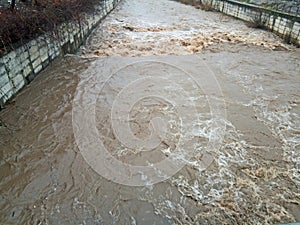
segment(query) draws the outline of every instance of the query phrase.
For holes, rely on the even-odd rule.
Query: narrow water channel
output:
[[[269,32],[248,27],[245,23],[215,12],[207,12],[170,0],[123,0],[117,7],[93,32],[85,45],[75,55],[68,55],[55,61],[28,86],[21,91],[0,113],[1,172],[0,191],[0,224],[273,224],[300,221],[300,176],[299,169],[300,155],[300,50],[285,43],[277,36]],[[143,186],[124,185],[102,176],[87,161],[82,151],[82,143],[93,144],[95,139],[86,138],[84,127],[95,127],[104,146],[112,156],[120,161],[141,166],[158,162],[163,157],[168,157],[180,143],[183,150],[189,149],[197,153],[187,160],[183,168],[160,182]],[[209,95],[222,100],[222,123],[225,127],[220,144],[214,153],[212,162],[204,167],[200,162],[203,148],[211,141],[212,117],[212,102]],[[130,132],[125,130],[115,133],[112,109],[116,100],[123,101],[122,111],[130,104],[130,130],[139,139],[145,140],[155,151],[146,151],[136,148],[133,141],[131,148],[124,146]],[[165,128],[164,139],[157,143],[147,140],[153,130],[148,123],[155,118],[160,118],[157,123]],[[85,118],[74,121],[74,106],[84,104],[86,112],[90,109],[95,113],[94,123],[85,123]],[[207,76],[200,89],[186,74],[192,74],[196,79]],[[205,91],[211,77],[216,82],[212,85],[222,93]],[[144,84],[146,96],[141,96],[131,105]],[[134,83],[136,79],[144,83]],[[88,94],[94,97],[85,98]]]

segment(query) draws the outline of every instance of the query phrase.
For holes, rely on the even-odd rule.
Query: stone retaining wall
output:
[[[232,0],[202,0],[203,3],[212,8],[223,13],[249,22],[265,28],[279,35],[285,39],[288,43],[292,43],[300,46],[300,17],[294,15],[278,12],[273,10],[250,4],[240,2]]]
[[[85,19],[78,23],[73,22],[62,24],[59,28],[57,33],[51,34],[43,35],[36,39],[31,41],[1,57],[0,60],[0,109],[6,101],[10,99],[14,95],[23,87],[34,79],[35,76],[42,70],[47,67],[52,60],[59,56],[67,53],[71,53],[77,50],[98,22],[106,16],[116,5],[121,0],[104,0],[93,15],[85,15]]]

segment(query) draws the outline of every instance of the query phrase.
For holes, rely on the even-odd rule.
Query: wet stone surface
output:
[[[55,61],[0,112],[1,171],[0,220],[1,224],[270,224],[300,221],[299,200],[300,102],[300,50],[285,43],[272,33],[247,27],[244,23],[214,12],[207,12],[172,1],[163,0],[143,1],[124,0],[93,32],[86,45],[75,55],[69,55]],[[95,166],[97,161],[91,166],[82,151],[100,139],[108,153],[120,162],[141,166],[158,163],[162,159],[183,155],[185,166],[162,182],[139,187],[122,185],[100,176]],[[206,145],[220,139],[221,143],[214,152],[214,160],[203,169]],[[95,114],[94,120],[78,119],[75,105]],[[226,125],[225,132],[218,136],[220,129],[212,130],[216,118]],[[117,133],[125,113],[130,129]],[[219,119],[213,100],[223,102],[220,112],[225,112]],[[81,133],[85,128],[96,129],[98,138]],[[114,166],[110,174],[131,175],[126,171]],[[142,173],[136,178],[148,182],[150,177]],[[211,79],[201,79],[208,74],[216,80],[212,87]],[[194,152],[190,158],[184,155],[187,148]],[[136,139],[130,142],[131,133]],[[153,131],[159,131],[157,136],[153,135]],[[142,140],[146,141],[136,146]]]

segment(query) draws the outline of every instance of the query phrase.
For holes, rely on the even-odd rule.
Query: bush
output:
[[[30,4],[21,4],[13,10],[9,9],[0,9],[0,54],[4,54],[11,49],[13,49],[20,44],[22,44],[29,40],[33,39],[46,32],[53,31],[61,23],[72,20],[81,20],[81,14],[85,13],[94,12],[94,5],[102,1],[98,0],[38,0],[34,7]]]

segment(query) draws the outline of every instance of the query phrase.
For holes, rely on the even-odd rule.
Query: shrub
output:
[[[72,20],[81,20],[82,13],[88,13],[94,11],[94,5],[101,2],[100,0],[38,0],[35,5],[27,4],[21,4],[13,10],[9,9],[0,9],[0,54],[4,54],[11,49],[13,49],[17,46],[46,32],[53,31],[60,23]]]

